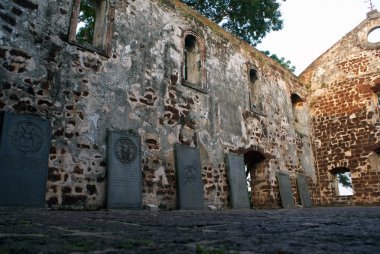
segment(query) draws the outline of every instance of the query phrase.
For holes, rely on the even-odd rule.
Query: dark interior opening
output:
[[[304,102],[303,101],[303,100],[299,95],[295,94],[291,94],[291,101],[293,105],[300,103]]]
[[[257,71],[254,69],[250,69],[249,74],[250,82],[255,83],[258,79]]]
[[[185,39],[185,49],[186,51],[190,51],[194,49],[196,44],[196,40],[197,41],[195,36],[191,35],[187,35]]]
[[[257,151],[249,151],[244,154],[244,158],[247,182],[247,185],[249,193],[251,205],[252,206],[254,205],[252,200],[255,194],[255,183],[257,179],[258,172],[259,170],[263,171],[265,169],[261,167],[261,166],[264,160],[265,160],[265,156],[261,153]]]
[[[265,158],[263,154],[257,151],[248,151],[248,152],[244,154],[244,159],[245,165],[246,165],[248,169],[254,168],[263,161],[265,160]]]

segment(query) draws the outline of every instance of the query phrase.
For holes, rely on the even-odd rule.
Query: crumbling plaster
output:
[[[313,162],[312,139],[309,120],[305,119],[306,133],[300,133],[295,129],[290,95],[295,92],[308,101],[307,90],[298,82],[297,78],[278,64],[247,44],[234,37],[178,1],[151,1],[143,0],[115,2],[115,21],[113,29],[112,52],[109,58],[71,44],[67,40],[72,1],[47,1],[27,0],[28,8],[16,1],[4,0],[0,6],[1,13],[11,16],[15,22],[0,19],[0,24],[9,27],[1,37],[0,54],[1,61],[0,74],[1,91],[0,96],[0,110],[34,115],[49,119],[52,126],[52,135],[46,200],[49,207],[81,208],[97,208],[105,206],[107,177],[106,152],[106,142],[107,130],[129,130],[140,134],[142,142],[143,203],[153,203],[164,209],[176,209],[176,179],[173,146],[176,142],[200,148],[205,203],[221,207],[229,207],[228,181],[224,161],[225,153],[232,152],[242,155],[249,150],[259,150],[266,158],[265,166],[260,173],[260,188],[256,188],[254,207],[279,207],[279,195],[275,173],[280,170],[290,173],[295,201],[298,202],[295,180],[296,172],[308,175],[311,192],[315,195],[316,175]],[[207,91],[201,92],[181,84],[181,72],[183,31],[191,30],[204,40],[206,53],[206,69]],[[249,94],[249,66],[254,66],[258,72],[262,114],[250,111]],[[22,10],[22,14],[16,16],[10,12],[13,7]]]

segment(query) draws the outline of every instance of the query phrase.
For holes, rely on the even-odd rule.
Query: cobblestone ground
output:
[[[338,208],[323,208],[280,210],[250,210],[240,211],[228,210],[215,212],[207,211],[161,211],[157,212],[117,210],[107,211],[54,211],[39,209],[0,209],[0,253],[76,253],[80,252],[95,253],[372,253],[380,253],[380,207],[343,207]]]

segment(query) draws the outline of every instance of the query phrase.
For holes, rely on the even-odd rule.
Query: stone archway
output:
[[[260,192],[262,186],[267,184],[265,173],[265,164],[264,162],[266,158],[262,153],[258,151],[253,150],[245,153],[244,156],[244,160],[246,168],[246,172],[248,189],[250,193],[250,200],[252,205],[257,206],[259,202],[260,196]]]

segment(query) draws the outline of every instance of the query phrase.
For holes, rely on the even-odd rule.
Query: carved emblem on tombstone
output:
[[[191,147],[180,144],[175,144],[175,160],[177,173],[178,195],[178,207],[181,209],[203,209],[204,206],[202,177],[200,157],[200,152],[198,148]]]
[[[36,117],[8,112],[0,112],[0,206],[46,207],[45,199],[48,168],[48,163],[51,133],[51,124],[49,120]]]
[[[39,150],[43,144],[42,131],[39,126],[36,125],[31,122],[25,121],[17,123],[14,128],[11,132],[10,135],[11,143],[14,147],[16,149],[22,152],[35,152]]]
[[[194,182],[196,178],[196,172],[194,168],[190,167],[189,167],[185,169],[185,179],[187,184],[190,185],[194,184]]]
[[[128,164],[134,161],[136,157],[137,153],[137,148],[133,141],[127,137],[123,137],[118,139],[115,143],[114,149],[116,157],[119,161],[123,163]]]

